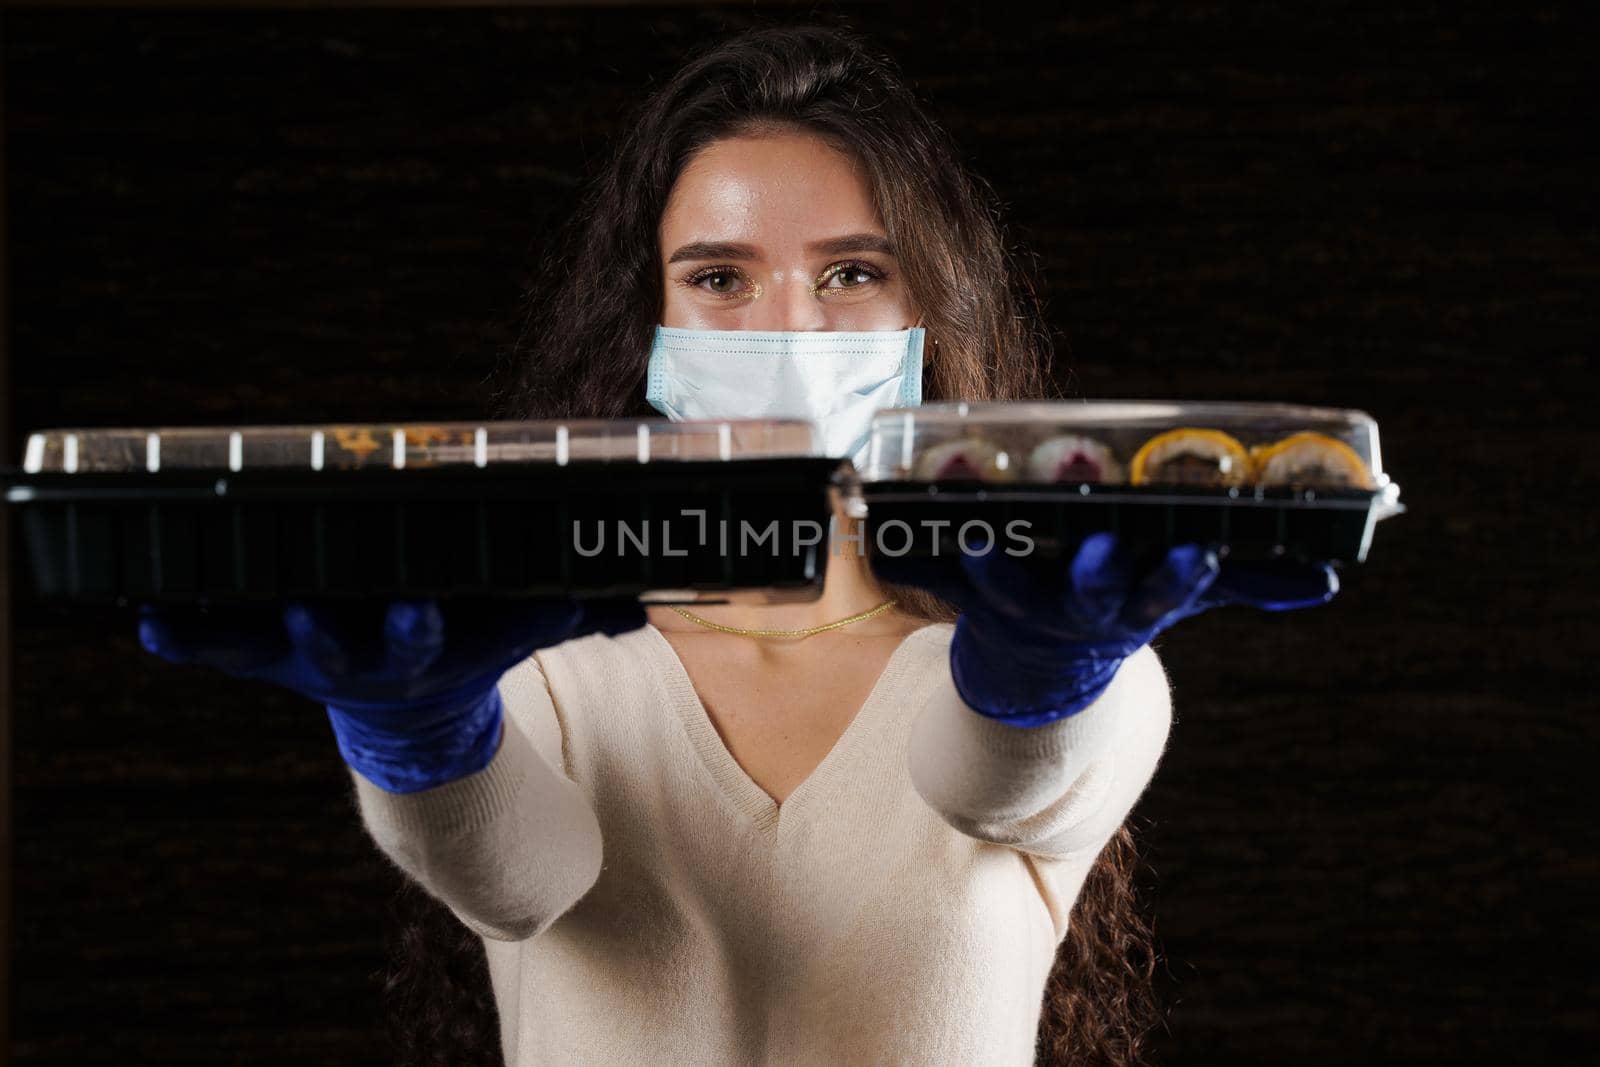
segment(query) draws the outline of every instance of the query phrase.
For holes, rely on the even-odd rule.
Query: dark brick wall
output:
[[[1184,625],[1160,642],[1180,717],[1169,754],[1140,810],[1172,1011],[1165,1063],[1566,1062],[1597,1034],[1590,781],[1597,732],[1593,563],[1597,453],[1590,417],[1597,246],[1593,134],[1582,125],[1588,46],[1574,9],[1497,4],[1299,7],[1191,2],[1040,13],[994,4],[942,15],[894,4],[852,9],[901,61],[1007,204],[1017,237],[1038,253],[1053,322],[1065,332],[1061,380],[1084,396],[1274,399],[1362,407],[1376,416],[1411,513],[1381,527],[1372,557],[1331,607],[1277,619],[1225,611]],[[9,11],[4,15],[14,426],[478,416],[528,267],[627,104],[698,40],[754,16],[732,5],[713,9],[201,13]],[[14,1024],[19,1062],[382,1062],[375,981],[392,878],[360,833],[321,713],[296,698],[162,665],[139,651],[126,618],[51,616],[23,599],[16,638],[16,920]]]

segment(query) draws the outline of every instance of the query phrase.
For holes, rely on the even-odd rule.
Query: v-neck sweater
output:
[[[484,771],[424,792],[392,795],[351,771],[363,820],[380,849],[484,939],[508,1065],[663,1065],[794,1067],[883,1064],[1019,1067],[1032,1064],[1045,984],[1086,873],[1153,777],[1171,727],[1167,677],[1148,645],[1125,662],[1102,697],[1081,712],[1043,727],[1022,728],[978,715],[961,701],[948,671],[952,625],[933,623],[904,638],[834,748],[781,805],[756,784],[728,751],[671,643],[653,625],[616,637],[594,635],[537,652],[509,672],[499,685],[507,711],[500,747]]]

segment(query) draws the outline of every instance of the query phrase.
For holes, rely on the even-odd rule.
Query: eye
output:
[[[742,274],[735,269],[727,267],[712,267],[696,272],[683,281],[689,287],[699,288],[718,296],[738,296],[744,290]]]
[[[833,265],[823,276],[816,288],[836,291],[863,287],[871,281],[882,280],[885,276],[880,270],[868,264],[860,262],[850,262]]]

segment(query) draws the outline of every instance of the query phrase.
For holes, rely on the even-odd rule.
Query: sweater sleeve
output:
[[[957,830],[977,839],[1008,845],[1035,855],[1051,858],[1098,853],[1125,819],[1153,777],[1170,732],[1172,713],[1169,683],[1155,652],[1147,644],[1126,660],[1100,698],[1080,712],[1042,727],[1019,727],[980,715],[964,704],[946,670],[914,724],[907,754],[912,782],[925,801]]]
[[[487,939],[521,941],[543,932],[587,893],[599,877],[602,851],[599,821],[579,787],[563,773],[561,726],[538,660],[531,656],[501,678],[500,691],[506,709],[500,743],[490,763],[479,772],[429,790],[405,794],[388,793],[352,770],[359,809],[367,830],[382,852],[433,896],[445,903],[464,924]]]

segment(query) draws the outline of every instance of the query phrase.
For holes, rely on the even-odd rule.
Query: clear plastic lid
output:
[[[28,438],[23,467],[26,473],[135,472],[178,470],[404,469],[422,467],[599,462],[631,463],[822,456],[821,441],[813,424],[803,419],[775,419],[683,421],[621,419],[611,420],[365,424],[276,426],[63,429],[34,433]]]
[[[1383,472],[1376,421],[1362,411],[1250,402],[1059,401],[934,404],[880,412],[873,422],[862,480],[867,483],[910,480],[1067,485],[1179,486],[1189,488],[1289,487],[1326,490],[1390,490],[1390,480]]]

